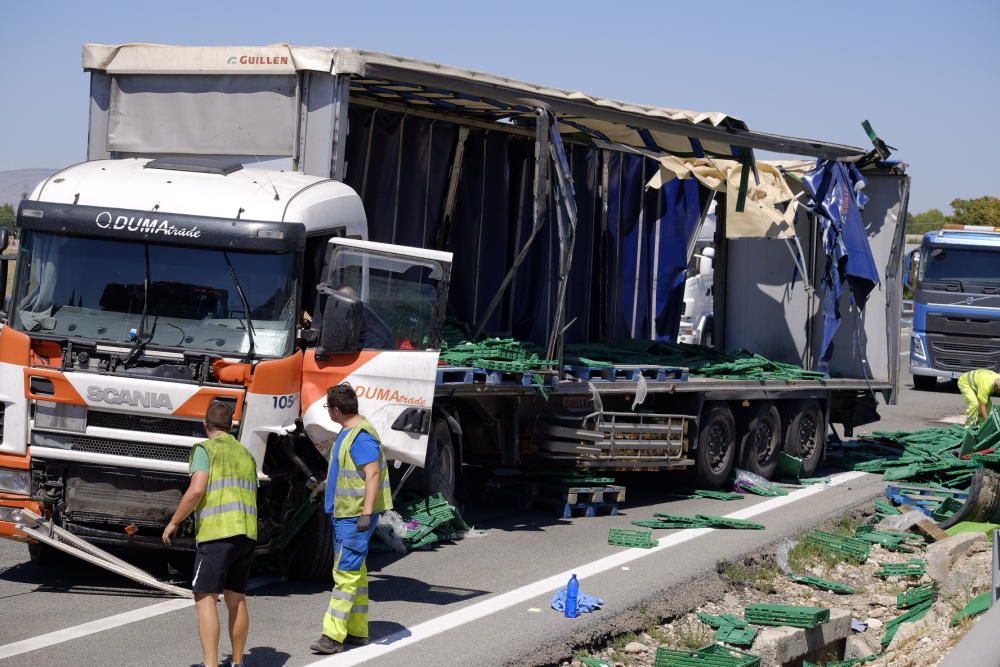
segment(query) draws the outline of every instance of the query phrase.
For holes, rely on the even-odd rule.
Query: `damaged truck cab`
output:
[[[265,552],[296,537],[288,519],[310,500],[327,467],[321,452],[338,430],[325,411],[325,389],[345,380],[358,388],[362,410],[376,426],[392,459],[423,464],[451,256],[443,253],[368,242],[365,214],[357,194],[343,183],[311,176],[246,168],[231,160],[195,158],[128,159],[89,162],[63,170],[40,184],[18,210],[19,247],[9,319],[0,333],[0,399],[4,408],[0,466],[4,469],[0,535],[17,538],[13,512],[22,507],[48,517],[63,528],[94,543],[161,548],[159,534],[185,489],[191,445],[205,438],[202,421],[212,401],[226,402],[234,409],[234,433],[254,455],[260,478],[260,546]],[[193,549],[193,525],[188,520],[175,544]],[[45,545],[31,544],[32,556],[44,557]],[[319,515],[312,528],[324,533],[326,518]],[[329,568],[325,552],[316,573]]]

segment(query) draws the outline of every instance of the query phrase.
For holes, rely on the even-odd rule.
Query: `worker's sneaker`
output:
[[[366,646],[369,642],[369,638],[356,636],[347,633],[344,644],[354,646]]]
[[[324,634],[315,642],[309,648],[314,652],[327,655],[334,654],[344,651],[344,644],[334,640]]]

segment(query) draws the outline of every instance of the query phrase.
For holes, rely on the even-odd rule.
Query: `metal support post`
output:
[[[557,216],[560,250],[560,262],[555,315],[547,352],[547,359],[558,359],[561,363],[563,341],[565,334],[565,304],[568,279],[572,264],[578,215],[573,183],[568,161],[558,128],[554,118],[551,118],[550,135],[551,141],[549,147],[556,176],[555,191],[558,198]]]
[[[347,113],[349,98],[349,77],[309,71],[302,74],[300,80],[300,110],[297,131],[298,136],[295,169],[306,174],[342,180],[344,176],[347,133],[348,128]]]
[[[461,176],[466,142],[469,135],[469,127],[460,127],[454,155],[449,176],[448,189],[442,218],[435,244],[435,248],[440,250],[446,248],[450,241],[450,235],[451,225],[457,198],[457,188]]]
[[[112,81],[112,76],[103,72],[91,71],[87,160],[97,160],[111,157],[108,147],[108,138],[110,103],[110,96]]]
[[[534,207],[533,226],[528,238],[515,258],[490,303],[474,329],[473,338],[478,338],[492,314],[498,306],[533,244],[538,233],[543,228],[547,209],[547,200],[549,176],[549,158],[548,147],[549,121],[548,114],[542,109],[538,109],[538,119],[536,127],[535,169],[534,190]]]

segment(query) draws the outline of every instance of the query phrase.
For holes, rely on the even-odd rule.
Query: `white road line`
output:
[[[576,567],[421,623],[407,630],[402,630],[365,647],[354,648],[348,652],[313,662],[312,666],[337,667],[361,664],[484,617],[562,587],[573,572],[581,580],[621,566],[628,563],[710,533],[715,529],[702,528],[682,531],[660,539],[656,547],[649,549],[631,548]],[[749,518],[813,496],[832,486],[836,486],[864,476],[864,472],[848,472],[833,476],[828,484],[816,484],[726,515],[730,518]]]
[[[193,606],[194,599],[173,599],[131,611],[107,617],[61,630],[51,632],[27,639],[0,646],[0,660],[86,636]],[[258,588],[276,581],[277,577],[262,577],[251,580],[249,589]]]

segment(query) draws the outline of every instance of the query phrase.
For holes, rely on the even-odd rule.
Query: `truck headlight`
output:
[[[0,491],[25,495],[30,494],[30,472],[26,470],[22,470],[6,468],[0,468]]]
[[[87,412],[85,406],[76,405],[65,403],[58,403],[50,401],[36,401],[34,421],[34,427],[41,429],[52,429],[82,433],[86,431]]]
[[[925,360],[927,359],[925,350],[922,339],[917,335],[911,334],[911,356],[916,359]]]

